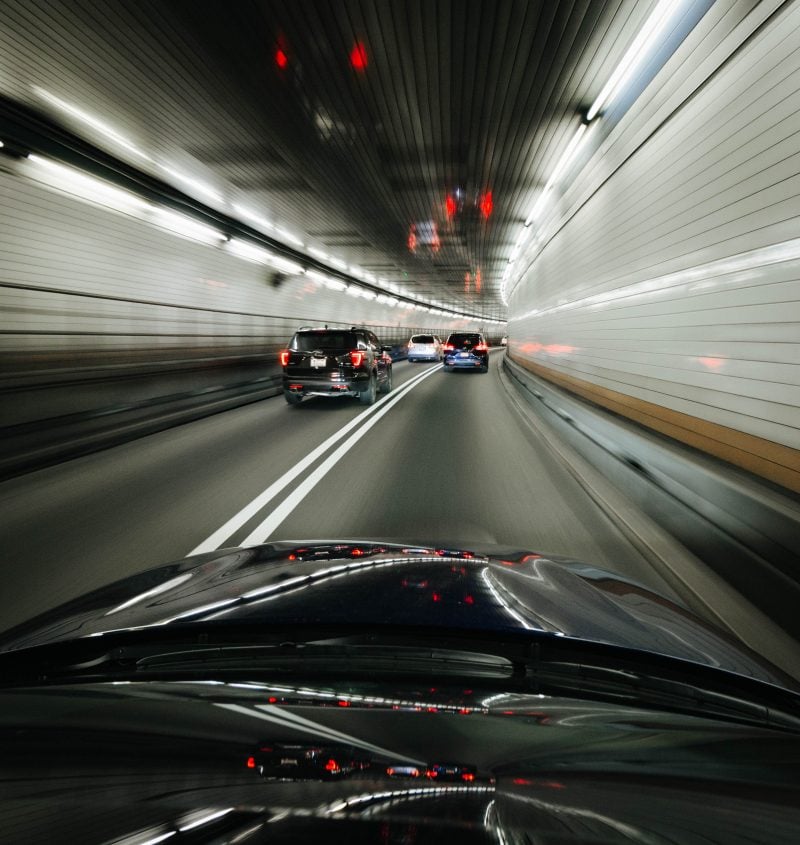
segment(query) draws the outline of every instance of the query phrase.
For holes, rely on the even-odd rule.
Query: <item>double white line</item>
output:
[[[316,485],[367,432],[405,396],[415,387],[439,369],[441,364],[424,371],[362,413],[322,443],[272,484],[188,554],[193,555],[215,550],[223,546],[228,539],[319,458],[354,429],[359,429],[323,462],[252,531],[239,545],[246,546],[265,542],[278,527]]]

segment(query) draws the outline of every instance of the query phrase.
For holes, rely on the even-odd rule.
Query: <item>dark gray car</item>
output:
[[[365,328],[335,329],[323,328],[301,328],[293,336],[287,349],[280,352],[280,362],[283,368],[283,388],[286,401],[291,405],[298,405],[305,396],[356,396],[364,405],[374,404],[378,392],[387,394],[392,388],[392,364],[389,346],[382,346],[375,333]]]

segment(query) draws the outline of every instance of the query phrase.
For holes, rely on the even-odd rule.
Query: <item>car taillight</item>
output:
[[[279,353],[280,364],[283,368],[289,365],[290,354],[289,350],[284,350]]]
[[[488,345],[484,343],[482,343],[475,346],[475,351],[482,352],[488,351]]]
[[[451,344],[445,344],[443,348],[446,351],[453,351],[455,347]]]
[[[354,351],[356,350],[350,352],[350,357],[352,365],[357,368],[361,366],[363,362],[364,358],[364,353],[361,351]]]

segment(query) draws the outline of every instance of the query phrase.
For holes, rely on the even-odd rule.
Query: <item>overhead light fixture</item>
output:
[[[301,265],[284,258],[281,256],[270,254],[269,264],[277,269],[281,270],[286,273],[298,275],[305,273],[304,269]]]
[[[163,172],[192,189],[196,192],[220,204],[223,200],[221,195],[209,186],[202,182],[170,167],[163,165],[158,166]]]
[[[152,207],[153,220],[158,226],[176,234],[211,245],[219,244],[228,239],[226,235],[219,231],[190,217],[158,207]]]
[[[32,153],[27,159],[41,175],[42,181],[50,187],[67,192],[81,199],[126,213],[134,211],[142,212],[149,208],[149,204],[135,194],[70,166],[62,164]]]
[[[612,101],[650,52],[655,43],[678,10],[685,5],[684,0],[661,0],[641,29],[620,62],[611,75],[587,113],[586,120],[591,121],[605,105]]]
[[[252,243],[236,238],[229,241],[227,247],[230,252],[238,257],[261,264],[271,264],[275,256],[264,249]]]
[[[564,171],[573,159],[579,147],[581,141],[587,128],[587,124],[582,123],[578,128],[559,159],[543,191],[525,222],[526,227],[530,226],[533,221],[538,217],[551,191]]]
[[[242,217],[262,229],[271,230],[275,227],[273,224],[262,217],[246,208],[233,203],[232,208],[236,214]]]
[[[101,134],[118,146],[132,153],[144,161],[153,162],[152,158],[137,147],[131,141],[98,118],[71,104],[43,89],[38,87],[34,87],[34,93],[40,98],[67,114],[77,119]]]
[[[304,247],[304,244],[302,240],[294,234],[280,227],[275,226],[275,230],[281,239],[300,247]]]

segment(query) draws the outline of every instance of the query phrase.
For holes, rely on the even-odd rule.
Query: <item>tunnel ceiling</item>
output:
[[[242,207],[298,235],[305,245],[444,305],[498,319],[506,316],[498,286],[517,232],[581,113],[593,100],[655,3],[636,0],[531,1],[523,0],[383,0],[199,2],[195,0],[39,0],[3,0],[4,25],[0,33],[0,85],[5,95],[37,109],[128,163],[168,181],[190,176],[213,190],[201,196],[187,181],[175,185],[234,217]],[[102,121],[124,137],[127,148],[64,107],[65,102]]]

